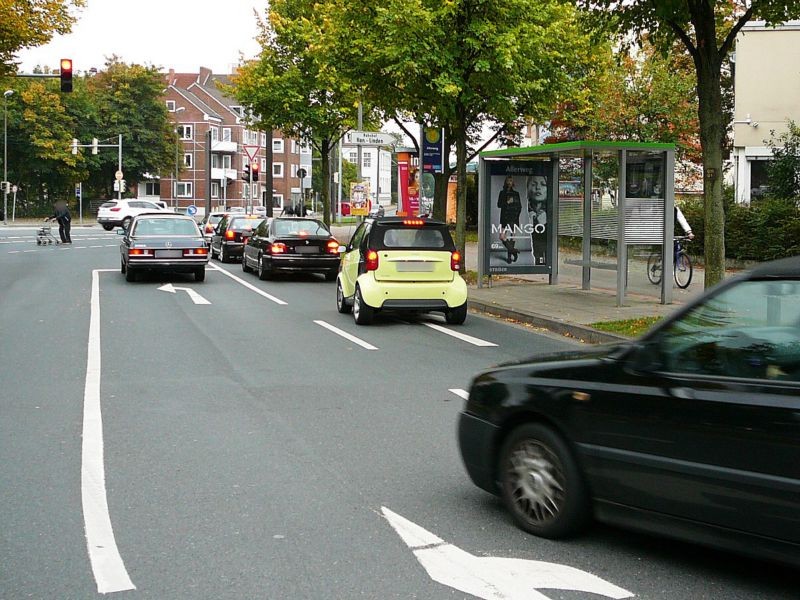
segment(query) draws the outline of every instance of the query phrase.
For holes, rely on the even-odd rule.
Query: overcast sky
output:
[[[231,73],[231,67],[238,64],[241,52],[247,59],[256,56],[260,50],[255,38],[258,32],[253,9],[263,16],[268,0],[87,0],[70,34],[56,37],[47,45],[22,51],[18,56],[21,71],[30,72],[37,64],[58,68],[60,58],[72,58],[75,71],[86,71],[93,67],[101,70],[107,57],[115,54],[127,63],[150,64],[167,70],[172,67],[179,72],[197,72],[200,66],[210,67],[215,73]]]

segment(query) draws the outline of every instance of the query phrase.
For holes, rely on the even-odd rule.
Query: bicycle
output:
[[[684,249],[681,242],[690,240],[687,236],[679,236],[674,238],[674,252],[673,275],[676,285],[682,289],[686,289],[691,283],[693,272],[693,267],[691,259]],[[662,257],[661,253],[653,253],[648,257],[647,266],[647,275],[650,282],[656,285],[662,282],[663,270]]]

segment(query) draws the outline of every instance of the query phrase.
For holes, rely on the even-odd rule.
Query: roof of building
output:
[[[220,114],[213,109],[196,95],[190,91],[174,85],[170,85],[170,89],[172,89],[186,100],[211,118],[221,119]]]

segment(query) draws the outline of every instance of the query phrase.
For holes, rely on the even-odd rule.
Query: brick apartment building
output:
[[[194,204],[204,207],[206,195],[206,133],[211,130],[211,190],[212,206],[246,206],[250,197],[254,206],[266,205],[267,191],[264,186],[264,174],[267,168],[265,156],[266,134],[247,128],[242,107],[235,100],[221,91],[216,83],[230,84],[230,76],[213,74],[209,69],[201,67],[198,73],[176,73],[172,69],[165,75],[166,87],[163,98],[174,121],[180,141],[173,171],[162,175],[159,180],[139,183],[138,197],[158,197],[172,206],[184,207]],[[301,183],[296,173],[302,163],[308,174],[302,183],[306,188],[310,186],[311,150],[294,139],[288,138],[278,131],[273,131],[273,206],[279,210],[301,196]],[[250,193],[247,181],[242,180],[243,169],[250,161],[243,146],[258,146],[258,160],[261,175]]]

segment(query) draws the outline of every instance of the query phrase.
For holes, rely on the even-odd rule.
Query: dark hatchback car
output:
[[[119,230],[123,237],[120,245],[121,263],[121,272],[129,282],[135,281],[140,273],[149,272],[164,272],[193,273],[196,281],[205,281],[205,267],[208,261],[208,247],[197,225],[192,217],[171,213],[156,213],[136,216],[127,230]]]
[[[242,260],[242,269],[246,272],[255,271],[263,281],[278,272],[291,273],[319,273],[324,275],[327,281],[335,281],[340,263],[339,244],[323,222],[314,219],[302,218],[276,218],[264,222],[257,228],[244,249]]]
[[[520,528],[550,539],[574,533],[591,518],[800,566],[800,257],[768,263],[720,285],[635,342],[525,360],[486,371],[474,379],[458,427],[460,450],[469,476],[480,488],[501,496]]]
[[[241,259],[244,246],[257,227],[264,221],[265,217],[255,215],[233,214],[226,214],[218,223],[211,237],[210,250],[212,257],[216,256],[222,262],[228,262]]]

